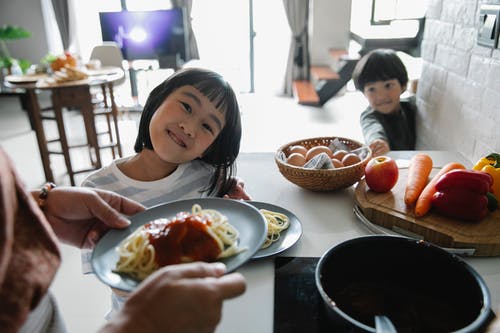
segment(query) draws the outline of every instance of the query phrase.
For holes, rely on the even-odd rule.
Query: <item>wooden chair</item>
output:
[[[90,86],[85,85],[79,86],[54,88],[51,92],[52,107],[41,109],[41,119],[55,121],[58,129],[58,138],[47,140],[47,144],[57,142],[59,143],[59,149],[48,149],[48,154],[54,154],[63,155],[67,171],[72,186],[76,185],[75,180],[75,175],[77,174],[96,170],[102,167],[101,153],[102,149],[111,149],[113,159],[122,156],[121,142],[119,133],[118,122],[118,111],[114,100],[112,83],[104,83],[99,86],[104,94],[103,106],[92,103],[92,97],[90,91]],[[66,129],[63,113],[66,110],[77,111],[81,112],[84,124],[86,139],[86,143],[73,144],[69,142]],[[74,148],[83,148],[88,147],[90,163],[90,167],[78,169],[74,169],[72,160],[70,154],[70,150]],[[105,114],[108,130],[103,132],[98,132],[96,124],[96,118]],[[107,141],[99,138],[104,135],[108,136]]]

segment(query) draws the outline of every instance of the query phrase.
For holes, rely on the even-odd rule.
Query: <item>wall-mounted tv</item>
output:
[[[126,60],[149,59],[158,59],[161,67],[162,60],[169,59],[181,59],[185,61],[189,60],[189,56],[187,46],[187,31],[186,16],[184,10],[180,8],[170,9],[171,10],[139,11],[103,12],[99,13],[103,41],[114,41],[118,43]]]

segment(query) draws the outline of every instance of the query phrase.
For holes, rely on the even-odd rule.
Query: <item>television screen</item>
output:
[[[171,58],[175,59],[179,58],[185,61],[189,61],[186,48],[187,43],[186,22],[184,12],[181,8],[167,10],[143,11],[99,12],[102,36],[103,41],[115,41],[121,48],[124,58],[128,60],[147,59],[157,59],[161,62],[162,59]]]

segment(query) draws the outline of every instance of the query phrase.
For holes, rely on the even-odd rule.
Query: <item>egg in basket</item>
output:
[[[294,141],[281,146],[275,154],[275,161],[282,175],[291,182],[303,188],[315,191],[331,191],[346,188],[354,184],[360,180],[364,174],[365,167],[372,155],[371,151],[369,147],[361,143],[351,139],[340,137],[318,137]],[[295,154],[303,155],[303,159],[299,156]]]

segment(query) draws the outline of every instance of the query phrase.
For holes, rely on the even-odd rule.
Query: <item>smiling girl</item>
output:
[[[135,145],[135,155],[113,161],[110,165],[91,174],[83,181],[82,186],[106,189],[124,195],[149,207],[174,200],[187,199],[209,196],[226,196],[237,199],[250,199],[243,189],[243,183],[234,179],[235,173],[234,162],[239,153],[241,134],[241,123],[238,103],[234,92],[228,83],[217,73],[205,69],[189,68],[175,73],[154,89],[149,96],[142,113]]]
[[[374,156],[384,155],[391,150],[415,150],[416,132],[415,128],[416,106],[414,98],[401,101],[400,96],[406,89],[408,81],[408,76],[405,66],[394,50],[386,49],[377,49],[368,53],[360,59],[355,68],[352,77],[357,89],[363,92],[369,103],[369,107],[361,114],[360,121],[365,141],[370,147]]]
[[[144,107],[134,148],[136,154],[131,156],[115,160],[109,165],[91,174],[83,181],[82,186],[104,189],[112,191],[139,202],[148,207],[176,200],[214,196],[248,200],[250,198],[244,190],[242,181],[236,178],[234,163],[239,153],[241,134],[241,124],[239,106],[234,92],[228,83],[217,73],[205,69],[189,68],[178,71],[152,90]],[[123,306],[128,295],[114,291],[112,295],[112,310],[108,318]],[[89,274],[92,270],[90,266],[91,251],[82,251],[83,272]]]

